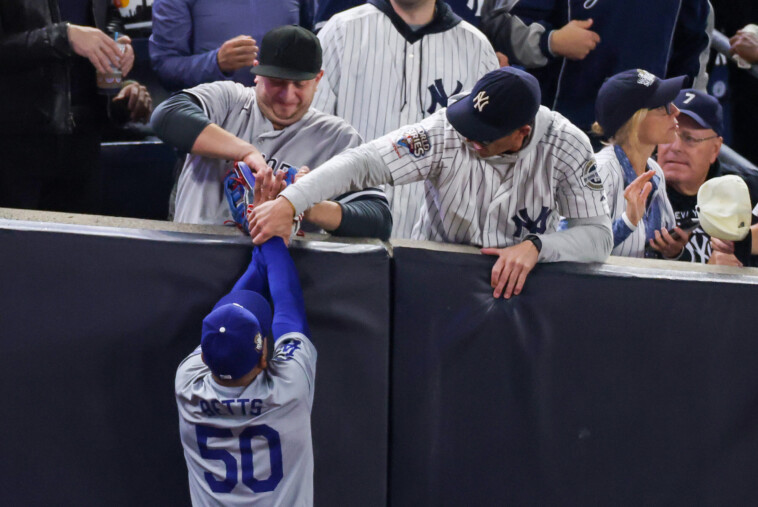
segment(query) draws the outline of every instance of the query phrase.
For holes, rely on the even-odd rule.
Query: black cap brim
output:
[[[469,94],[447,107],[446,112],[447,120],[458,133],[468,140],[482,142],[490,142],[504,137],[511,132],[505,132],[503,128],[490,125],[481,121],[475,114],[471,94]]]
[[[269,65],[259,65],[251,68],[251,73],[261,76],[296,81],[305,81],[314,79],[319,73],[300,71]]]
[[[663,80],[661,80],[659,85],[655,92],[648,100],[645,107],[652,109],[666,105],[674,102],[681,89],[685,87],[685,83],[689,77],[685,75]]]

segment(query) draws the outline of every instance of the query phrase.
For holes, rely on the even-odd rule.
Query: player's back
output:
[[[189,474],[190,492],[194,506],[224,505],[308,506],[313,504],[313,459],[310,422],[315,376],[316,351],[308,338],[298,333],[292,333],[278,339],[270,365],[246,387],[225,387],[216,382],[201,357],[199,348],[184,360],[177,370],[175,389],[180,419],[180,433]]]

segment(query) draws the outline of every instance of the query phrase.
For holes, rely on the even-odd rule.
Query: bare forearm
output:
[[[207,157],[231,160],[243,160],[245,156],[254,153],[258,153],[258,150],[251,144],[238,138],[215,124],[209,124],[200,134],[193,144],[191,152],[194,154]]]
[[[304,213],[304,219],[314,224],[327,231],[333,231],[340,226],[342,219],[342,209],[338,203],[331,201],[323,201],[316,204]]]

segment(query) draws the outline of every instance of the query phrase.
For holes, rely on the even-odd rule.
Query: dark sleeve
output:
[[[265,262],[262,260],[262,256],[259,247],[255,247],[253,251],[251,260],[245,272],[240,277],[233,287],[231,291],[244,290],[248,290],[256,292],[266,297],[268,296],[268,286]]]
[[[157,136],[161,138],[164,142],[186,153],[190,153],[195,141],[200,134],[208,125],[212,123],[202,109],[199,100],[190,94],[181,92],[172,96],[160,104],[153,113],[151,119],[151,125]]]
[[[113,36],[117,32],[120,34],[124,34],[125,29],[123,20],[117,7],[111,2],[108,3],[106,22],[106,27],[105,31],[108,35]]]
[[[313,0],[300,0],[300,8],[299,25],[304,28],[313,31],[314,27],[315,6]]]
[[[299,332],[311,338],[306,318],[303,296],[296,268],[286,246],[281,237],[274,237],[259,247],[266,265],[270,293],[274,308],[274,314],[272,324],[273,337],[275,341],[285,334],[293,332]]]
[[[709,36],[707,32],[708,20],[710,13],[710,3],[706,0],[685,0],[682,5],[675,30],[671,56],[667,71],[667,77],[686,75],[690,77],[690,86],[701,73],[701,66],[706,63],[701,61],[701,55],[708,48],[710,43]]]
[[[334,200],[340,205],[342,212],[342,219],[338,228],[331,232],[334,236],[375,238],[385,241],[389,239],[392,228],[392,217],[390,208],[386,197],[382,191],[374,188],[358,192],[346,194]]]
[[[7,26],[8,20],[3,21],[4,7],[0,7],[0,64],[5,72],[11,69],[23,70],[33,68],[43,62],[51,60],[61,60],[75,55],[69,44],[67,27],[67,23],[57,23],[36,29],[18,32]]]

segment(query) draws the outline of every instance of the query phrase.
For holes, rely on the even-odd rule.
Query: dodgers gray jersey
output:
[[[185,91],[198,99],[210,121],[239,138],[251,143],[259,150],[270,166],[276,170],[285,170],[290,167],[299,168],[304,165],[312,169],[344,150],[362,144],[361,136],[344,120],[311,108],[301,120],[281,130],[276,130],[257,105],[254,88],[231,82],[225,81],[200,85]],[[200,224],[222,224],[232,218],[223,192],[223,181],[233,162],[189,154],[186,159],[177,187],[175,221]]]
[[[624,170],[616,154],[614,146],[607,146],[597,153],[598,172],[604,184],[608,198],[614,230],[614,247],[611,255],[629,257],[644,257],[648,233],[646,227],[645,220],[641,220],[635,227],[623,216],[626,210],[626,201],[623,194],[626,187],[624,176]],[[667,196],[664,175],[662,170],[655,160],[650,158],[647,163],[649,169],[655,171],[659,182],[651,195],[649,208],[655,206],[660,212],[661,226],[668,229],[675,227],[676,223],[674,212]],[[622,235],[629,234],[621,241]],[[618,221],[623,221],[623,225]]]
[[[608,217],[607,204],[589,141],[585,134],[559,114],[541,107],[535,119],[533,131],[527,145],[515,153],[481,159],[448,122],[444,109],[414,125],[402,128],[356,149],[348,151],[322,166],[320,175],[307,176],[282,193],[299,211],[324,193],[384,182],[400,185],[415,181],[424,181],[425,203],[421,219],[413,229],[412,238],[491,247],[506,247],[519,243],[530,233],[545,234],[543,254],[548,246],[548,236],[556,231],[560,215],[573,219]],[[550,255],[551,260],[593,260],[592,245],[586,245],[585,250],[575,255]],[[343,172],[349,177],[348,182],[342,179]]]
[[[448,105],[448,97],[470,88],[485,74],[499,66],[494,50],[484,35],[464,20],[441,32],[425,34],[411,43],[395,26],[389,16],[373,5],[365,4],[332,16],[318,35],[323,48],[323,66],[325,73],[315,96],[313,107],[345,119],[356,128],[366,141],[372,140],[404,125],[415,123]],[[393,220],[393,237],[409,237],[423,203],[423,186],[418,183],[385,189],[391,205]]]
[[[300,333],[288,333],[277,340],[270,365],[246,387],[225,387],[217,383],[202,360],[200,346],[179,365],[176,376],[175,391],[180,421],[180,434],[188,470],[191,499],[194,506],[311,506],[313,502],[313,460],[310,418],[313,402],[317,353],[309,339]]]

